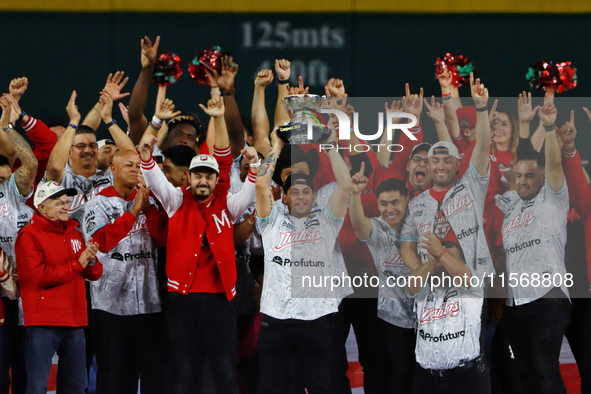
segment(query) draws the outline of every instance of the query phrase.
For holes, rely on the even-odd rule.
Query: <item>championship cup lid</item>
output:
[[[190,164],[189,171],[202,167],[206,167],[212,169],[219,175],[219,167],[217,161],[213,156],[201,154],[196,156],[192,159]]]
[[[39,205],[49,198],[57,198],[63,196],[61,195],[73,196],[77,195],[77,190],[73,188],[66,189],[60,184],[53,181],[49,181],[39,185],[38,186],[34,196],[34,205],[37,209]]]
[[[446,141],[441,141],[432,145],[428,153],[428,159],[435,154],[446,154],[450,155],[460,161],[459,153],[457,147],[453,143]]]
[[[109,139],[102,139],[97,142],[99,150],[106,145],[111,145],[116,146],[115,142],[113,140]]]

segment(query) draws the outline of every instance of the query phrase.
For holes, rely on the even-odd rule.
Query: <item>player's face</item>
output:
[[[70,152],[70,158],[74,166],[79,166],[85,168],[89,168],[97,164],[98,146],[95,135],[90,133],[75,135],[73,143]]]
[[[310,175],[310,169],[308,163],[304,162],[297,162],[299,163],[294,163],[289,167],[284,167],[281,172],[281,179],[285,184],[285,181],[290,174],[295,173],[304,173],[308,175]]]
[[[39,212],[50,220],[55,221],[67,221],[68,219],[69,206],[68,201],[68,195],[63,195],[58,198],[53,199],[49,198],[39,205]]]
[[[173,128],[170,132],[170,147],[181,145],[185,145],[190,147],[190,148],[194,149],[196,145],[197,132],[195,128],[191,125],[186,123],[181,123]]]
[[[497,143],[506,143],[510,142],[512,135],[512,125],[510,119],[506,113],[500,113],[499,120],[495,125],[492,131],[492,140]]]
[[[188,186],[188,172],[185,167],[177,167],[169,158],[165,158],[162,165],[162,170],[168,180],[173,186],[178,187],[184,187]]]
[[[125,152],[116,156],[113,160],[111,167],[114,178],[114,183],[124,185],[125,187],[132,188],[138,184],[140,173],[141,175],[140,160],[138,154],[131,151],[129,152]]]
[[[382,192],[378,197],[378,208],[382,219],[392,227],[398,231],[401,230],[403,221],[405,216],[408,203],[408,199],[407,196],[402,196],[399,191],[388,191],[386,192]]]
[[[218,176],[216,172],[212,170],[203,170],[199,169],[196,171],[192,171],[190,174],[190,181],[192,193],[198,202],[204,202],[208,200],[211,196],[217,184],[218,180]]]
[[[4,166],[0,166],[0,184],[4,183],[5,181],[9,179],[12,174],[12,172],[10,166],[6,165]]]
[[[111,164],[114,156],[119,150],[116,146],[112,145],[105,145],[99,150],[98,155],[98,168],[102,170],[106,170]]]
[[[409,174],[409,182],[414,191],[421,191],[429,184],[431,180],[431,176],[428,170],[427,165],[425,161],[427,158],[428,152],[424,151],[420,151],[415,153],[409,161],[407,165],[407,170]]]
[[[523,160],[518,162],[515,168],[515,181],[518,195],[524,200],[531,200],[537,195],[543,186],[545,181],[544,170],[538,167],[536,160]]]
[[[434,184],[440,187],[447,187],[452,185],[455,181],[459,168],[459,161],[453,156],[445,154],[434,154],[429,159],[429,172]]]
[[[308,185],[292,185],[284,196],[284,202],[288,207],[291,215],[297,218],[305,217],[309,215],[313,204],[315,200],[315,194]]]

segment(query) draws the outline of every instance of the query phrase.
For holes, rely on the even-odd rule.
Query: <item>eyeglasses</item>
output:
[[[426,165],[427,164],[429,159],[428,158],[424,158],[424,159],[419,156],[414,156],[411,160],[418,164],[421,164],[423,161]]]
[[[76,148],[81,151],[85,150],[89,146],[91,150],[95,150],[98,149],[98,143],[92,143],[88,144],[82,143],[78,143],[80,144],[72,145],[71,146]]]

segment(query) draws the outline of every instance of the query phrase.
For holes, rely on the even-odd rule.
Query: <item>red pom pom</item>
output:
[[[205,69],[212,69],[216,70],[218,74],[221,74],[222,68],[222,61],[223,57],[229,55],[221,50],[219,46],[214,47],[203,51],[190,62],[188,70],[192,78],[202,85],[210,86],[211,82],[206,74]]]
[[[473,61],[470,61],[468,56],[458,55],[452,55],[451,53],[447,53],[442,57],[438,57],[435,64],[436,66],[436,73],[435,77],[437,80],[437,76],[443,72],[446,67],[452,74],[452,83],[455,87],[459,87],[463,84],[469,82],[469,75],[474,69]]]
[[[576,68],[571,65],[571,62],[561,62],[559,63],[540,61],[529,68],[526,77],[529,84],[536,89],[545,91],[547,88],[555,89],[557,93],[561,93],[567,90],[572,89],[577,86],[577,81]]]
[[[181,65],[181,60],[179,56],[173,53],[161,53],[155,63],[154,69],[151,77],[151,81],[156,84],[162,86],[169,86],[176,82],[183,73]]]

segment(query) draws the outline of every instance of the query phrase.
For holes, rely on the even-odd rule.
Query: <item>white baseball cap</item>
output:
[[[196,156],[192,159],[190,164],[189,171],[201,167],[205,167],[213,169],[219,176],[219,167],[216,159],[210,155],[206,155],[202,154]]]
[[[450,155],[460,161],[459,153],[457,147],[453,143],[445,141],[441,141],[432,145],[428,153],[428,159],[435,154],[446,154]]]
[[[73,196],[77,195],[77,190],[73,188],[66,189],[60,184],[53,181],[49,181],[38,185],[37,189],[34,196],[34,205],[37,209],[39,205],[49,198],[57,198],[63,196],[61,195]]]
[[[116,146],[115,142],[113,140],[109,139],[102,139],[97,142],[99,150],[106,145],[111,145]]]

